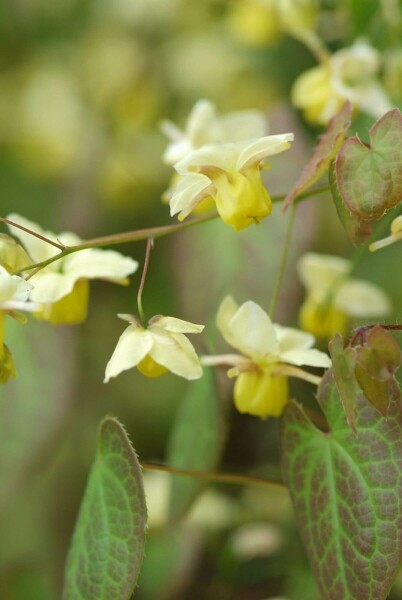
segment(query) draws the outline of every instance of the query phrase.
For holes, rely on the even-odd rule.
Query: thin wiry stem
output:
[[[249,475],[226,473],[217,473],[205,471],[195,471],[187,469],[183,469],[160,464],[150,463],[142,463],[141,467],[145,470],[152,470],[170,473],[172,475],[176,475],[188,477],[209,481],[214,481],[226,484],[249,485],[286,487],[283,482]]]
[[[62,251],[66,248],[63,244],[59,242],[55,242],[55,241],[42,235],[37,232],[17,223],[6,218],[0,217],[0,221],[8,225],[19,229],[30,235],[34,236],[48,244],[53,246]]]
[[[145,283],[149,262],[151,249],[153,248],[153,238],[149,238],[147,241],[145,257],[142,275],[140,285],[138,290],[137,299],[138,312],[143,326],[145,326],[147,319],[146,319],[142,304],[142,295]]]
[[[219,215],[216,213],[209,214],[181,223],[137,230],[95,238],[83,242],[73,246],[66,246],[48,239],[35,232],[11,222],[4,218],[0,217],[0,221],[11,224],[27,232],[60,249],[58,254],[46,260],[28,265],[15,271],[13,274],[16,275],[36,269],[39,270],[61,259],[70,254],[83,250],[91,248],[99,248],[126,243],[146,240],[150,238],[159,238],[215,219]],[[322,193],[329,191],[329,186],[322,186],[299,195],[295,201],[295,203]],[[286,195],[280,195],[270,199],[275,203],[281,202],[285,199]]]

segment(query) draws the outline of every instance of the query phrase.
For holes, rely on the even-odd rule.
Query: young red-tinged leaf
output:
[[[352,243],[356,246],[363,244],[371,237],[372,231],[372,227],[370,221],[365,221],[350,212],[343,202],[340,195],[336,179],[335,162],[333,161],[330,166],[329,173],[329,181],[333,200],[340,220]]]
[[[356,348],[356,356],[358,365],[369,374],[371,378],[380,381],[385,381],[391,378],[401,365],[401,351],[393,336],[380,326],[376,326],[369,330],[366,335],[366,343],[362,346]]]
[[[329,350],[333,366],[333,373],[335,382],[343,409],[345,413],[347,422],[350,428],[356,433],[356,406],[357,396],[360,392],[359,386],[357,382],[355,374],[356,360],[355,354],[353,349],[349,348],[344,349],[343,344],[342,336],[338,333],[333,340],[329,343]]]
[[[399,399],[392,395],[387,419],[383,418],[361,394],[357,398],[356,437],[350,429],[346,421],[331,369],[325,375],[319,389],[318,400],[329,424],[329,432],[324,432],[316,428],[296,402],[290,402],[282,418],[281,429],[283,472],[291,493],[297,523],[321,592],[322,600],[385,600],[402,557],[402,510],[400,500],[402,496],[402,407]]]
[[[129,600],[133,593],[142,561],[145,537],[146,515],[146,507],[140,466],[123,426],[116,419],[107,417],[101,423],[98,436],[98,451],[92,467],[80,510],[67,560],[62,600]]]
[[[335,161],[336,177],[340,195],[349,210],[358,217],[368,221],[381,218],[387,210],[396,206],[402,199],[402,116],[399,109],[393,109],[381,117],[370,130],[370,137],[371,145],[365,144],[356,136],[348,139],[343,143]]]
[[[368,331],[365,338],[365,344],[354,348],[356,359],[356,368],[355,372],[357,380],[368,401],[385,416],[387,415],[389,395],[392,387],[396,394],[399,389],[394,374],[400,366],[401,362],[401,351],[398,345],[392,336],[383,327],[377,326]]]
[[[309,188],[325,173],[328,168],[330,163],[334,158],[338,152],[344,140],[346,134],[351,124],[352,109],[351,104],[348,100],[336,115],[331,119],[327,130],[320,138],[319,142],[314,151],[313,155],[301,174],[296,183],[286,198],[284,204],[284,211],[288,208],[297,196]]]
[[[371,375],[358,364],[357,363],[355,372],[358,383],[367,400],[386,418],[388,411],[389,399],[392,392],[395,396],[399,391],[400,400],[401,398],[399,388],[394,377],[385,381],[381,381],[370,376]]]
[[[181,406],[174,423],[169,442],[167,456],[167,463],[174,467],[185,469],[205,471],[215,470],[219,463],[225,437],[224,417],[221,404],[217,395],[213,374],[207,370],[200,380],[189,384],[188,393]],[[205,482],[194,478],[177,476],[172,476],[169,512],[169,517],[172,522],[179,520],[190,508],[205,486]]]

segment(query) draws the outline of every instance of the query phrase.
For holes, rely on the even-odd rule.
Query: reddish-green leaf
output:
[[[336,178],[341,198],[349,210],[359,218],[365,220],[379,219],[389,209],[397,205],[402,199],[402,116],[399,109],[394,109],[381,117],[370,130],[370,137],[371,145],[363,143],[357,136],[347,139],[343,144],[337,156],[335,164],[336,172]]]
[[[336,178],[335,162],[333,161],[331,164],[329,171],[329,180],[332,196],[339,218],[351,241],[356,246],[363,244],[371,237],[372,231],[372,227],[370,221],[366,221],[351,213],[348,208],[344,204],[340,195]]]
[[[394,339],[386,330],[379,326],[376,326],[368,331],[365,338],[365,344],[357,347],[353,349],[356,357],[356,367],[355,372],[357,380],[367,399],[378,410],[385,416],[388,408],[388,401],[392,388],[397,393],[398,388],[394,375],[401,363],[401,351]]]
[[[351,118],[352,110],[350,102],[347,101],[342,108],[330,121],[327,131],[321,136],[318,144],[314,151],[313,155],[285,200],[284,205],[284,209],[288,208],[298,195],[313,185],[327,170],[331,162],[339,150],[351,123]]]
[[[356,348],[356,355],[357,361],[361,368],[368,372],[372,378],[381,381],[385,381],[391,378],[395,373],[401,364],[401,351],[393,336],[380,326],[376,326],[369,330],[366,336],[366,344]]]
[[[319,390],[318,401],[329,423],[329,432],[323,432],[314,426],[297,403],[291,402],[284,413],[281,431],[284,475],[291,493],[297,522],[319,586],[323,600],[385,600],[402,556],[402,405],[392,392],[387,420],[383,417],[359,394],[356,406],[357,415],[356,426],[357,435],[353,434],[346,421],[331,369],[324,377]]]
[[[333,340],[328,345],[333,365],[333,370],[334,378],[339,395],[346,417],[347,423],[355,433],[356,431],[356,406],[357,396],[360,391],[355,375],[356,359],[354,350],[350,348],[344,349],[342,338],[338,333]]]

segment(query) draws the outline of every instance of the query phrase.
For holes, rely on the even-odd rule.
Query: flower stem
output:
[[[208,481],[214,481],[227,484],[248,485],[253,485],[274,486],[285,487],[283,482],[254,476],[228,473],[215,473],[207,471],[195,471],[187,469],[183,469],[160,464],[150,463],[142,463],[141,467],[145,470],[151,470],[165,472],[175,475],[185,476]]]
[[[146,319],[142,304],[142,295],[145,283],[149,262],[151,249],[153,248],[153,238],[148,238],[146,248],[143,270],[140,285],[138,290],[137,299],[138,312],[143,326],[146,326],[147,319]]]
[[[27,228],[26,227],[8,219],[0,217],[0,221],[10,226],[14,227],[23,231],[28,234],[33,236],[48,244],[53,246],[62,251],[67,247],[60,242],[56,242],[42,235],[37,232]]]
[[[289,217],[286,233],[279,270],[276,279],[269,310],[269,314],[272,320],[273,319],[276,308],[283,279],[285,272],[290,248],[293,228],[296,212],[296,204],[292,204]]]
[[[210,214],[180,223],[137,230],[95,238],[83,242],[73,246],[66,246],[48,239],[33,231],[11,222],[4,218],[0,217],[0,222],[11,224],[40,239],[60,249],[60,252],[54,256],[44,261],[33,263],[12,273],[16,275],[36,269],[39,270],[61,259],[70,254],[83,250],[91,248],[99,248],[131,242],[142,241],[152,238],[156,239],[212,220],[218,217],[217,213],[208,213]],[[329,186],[322,186],[299,195],[295,201],[296,204],[301,201],[330,190]],[[271,198],[273,203],[278,203],[283,201],[287,195],[279,195]]]

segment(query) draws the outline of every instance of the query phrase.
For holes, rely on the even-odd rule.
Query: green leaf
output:
[[[338,333],[333,340],[328,345],[333,365],[333,373],[335,382],[338,392],[345,414],[347,422],[350,428],[356,433],[356,406],[357,396],[360,391],[355,375],[356,359],[353,349],[349,348],[344,349],[342,338]]]
[[[314,151],[313,155],[285,200],[284,205],[284,209],[288,208],[295,198],[310,187],[327,171],[330,164],[338,152],[344,140],[346,134],[351,124],[352,107],[348,100],[342,108],[330,121],[327,131],[321,136],[318,144]]]
[[[340,195],[348,210],[361,219],[368,221],[381,218],[386,211],[396,206],[402,199],[402,116],[399,109],[393,109],[381,117],[370,130],[371,145],[364,144],[357,136],[347,139],[343,144],[335,160],[336,178]]]
[[[319,389],[318,401],[328,421],[329,431],[325,433],[314,426],[297,403],[291,402],[284,413],[281,430],[283,466],[284,475],[291,493],[296,518],[323,600],[385,600],[402,555],[402,514],[400,500],[402,496],[402,415],[401,404],[392,392],[387,420],[383,418],[360,394],[357,399],[356,437],[347,425],[331,369],[324,377]]]
[[[167,461],[169,465],[178,468],[203,471],[211,471],[217,468],[223,447],[225,432],[223,411],[216,392],[212,373],[206,370],[201,380],[189,384],[189,392],[178,413],[171,433],[167,455]],[[191,506],[205,486],[205,482],[189,477],[172,476],[169,512],[171,521],[175,522],[181,518]]]
[[[350,212],[343,202],[340,195],[336,178],[335,163],[334,160],[331,164],[329,171],[329,181],[333,200],[340,220],[352,243],[356,246],[363,244],[371,237],[372,231],[372,227],[370,221],[365,221]]]
[[[146,523],[146,507],[140,466],[123,426],[115,419],[106,417],[101,424],[98,436],[98,451],[92,467],[73,536],[72,544],[67,559],[63,600],[130,600],[138,577],[143,555]]]

